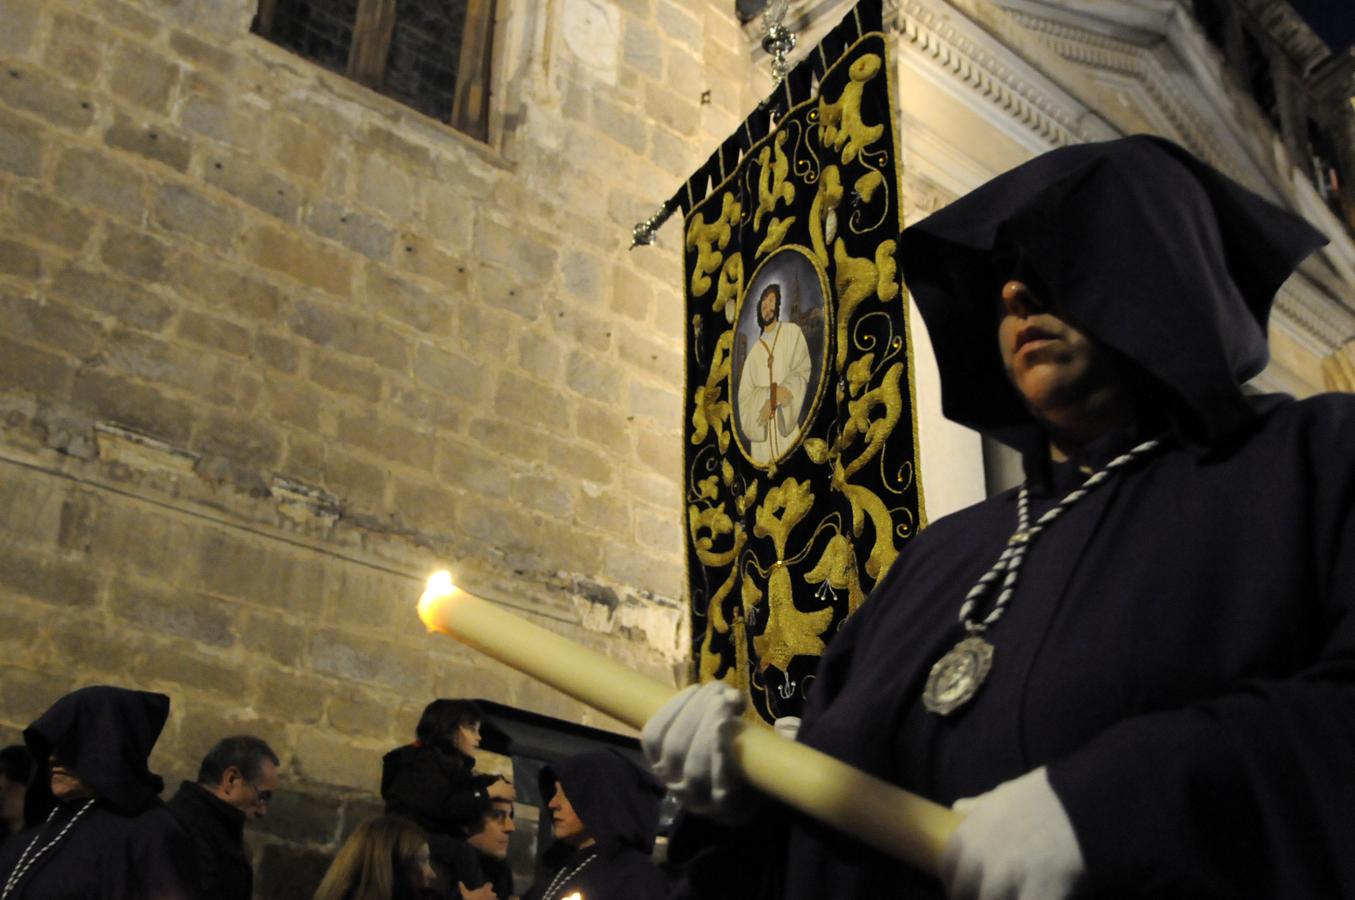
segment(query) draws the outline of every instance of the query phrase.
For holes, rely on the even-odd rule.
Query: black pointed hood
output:
[[[171,700],[166,695],[109,686],[94,686],[79,689],[61,698],[23,732],[24,740],[41,772],[33,787],[50,798],[49,756],[55,752],[99,798],[125,813],[137,813],[156,803],[164,781],[148,769],[149,756],[167,720]]]
[[[575,812],[602,849],[608,851],[627,846],[647,854],[652,851],[658,827],[660,802],[665,790],[657,778],[617,752],[611,749],[590,752],[571,757],[551,767],[544,767],[539,776],[541,795],[548,799],[554,794],[554,784],[558,779]]]
[[[1003,174],[902,232],[903,276],[926,322],[940,366],[945,416],[1028,453],[1044,444],[1043,436],[1004,374],[994,334],[1001,283],[1016,275],[1040,288],[1060,315],[1128,359],[1159,388],[1167,415],[1179,436],[1194,444],[1213,445],[1248,423],[1254,416],[1240,385],[1263,369],[1268,359],[1266,324],[1275,293],[1301,260],[1326,241],[1309,223],[1252,193],[1165,139],[1143,135],[1057,149]]]

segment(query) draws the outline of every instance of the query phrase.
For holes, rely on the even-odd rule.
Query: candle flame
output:
[[[562,898],[562,900],[583,900],[581,892],[575,892]]]
[[[435,615],[443,599],[452,595],[458,590],[452,580],[449,571],[441,570],[432,574],[428,580],[426,589],[420,598],[417,608],[419,617],[429,632],[439,631]]]

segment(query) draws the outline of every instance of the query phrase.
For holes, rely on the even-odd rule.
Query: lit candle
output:
[[[939,874],[942,848],[962,817],[949,808],[906,791],[807,746],[783,738],[768,728],[739,723],[732,742],[734,760],[750,784],[767,794],[883,852],[933,874]],[[440,631],[639,730],[675,692],[673,688],[455,587],[448,572],[435,572],[418,604],[419,616],[430,632]]]

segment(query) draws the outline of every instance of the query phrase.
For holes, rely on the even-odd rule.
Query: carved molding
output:
[[[1352,340],[1324,359],[1322,365],[1325,389],[1330,391],[1355,392],[1355,340]]]
[[[1272,314],[1276,324],[1289,326],[1290,332],[1305,340],[1313,351],[1320,355],[1329,354],[1349,340],[1355,332],[1355,317],[1342,307],[1333,303],[1301,276],[1290,280],[1277,294]]]
[[[1168,69],[1172,51],[1165,41],[1151,47],[1013,8],[1008,14],[1024,28],[1038,36],[1046,46],[1068,61],[1089,68],[1115,73],[1132,79],[1174,130],[1179,141],[1208,162],[1235,177],[1245,177],[1235,166],[1235,158],[1223,148],[1218,131],[1200,115],[1196,107],[1180,90],[1181,80]]]
[[[1109,126],[1077,104],[1036,83],[1037,77],[1004,60],[994,49],[1002,46],[987,36],[977,37],[958,26],[955,19],[919,0],[893,0],[885,3],[885,21],[891,22],[902,43],[927,56],[969,88],[976,96],[1031,132],[1047,145],[1054,146],[1111,138],[1117,135]]]

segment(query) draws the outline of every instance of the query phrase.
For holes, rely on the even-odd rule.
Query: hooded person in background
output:
[[[1355,396],[1323,395],[1303,400],[1243,392],[1267,362],[1266,321],[1276,290],[1323,238],[1309,224],[1246,190],[1167,140],[1141,136],[1054,150],[997,178],[904,231],[900,246],[904,278],[926,322],[941,374],[945,415],[1021,452],[1026,482],[921,530],[826,649],[805,707],[799,740],[871,774],[967,813],[944,849],[941,883],[818,824],[790,814],[765,816],[742,831],[762,837],[776,862],[761,885],[738,887],[725,896],[855,900],[883,897],[1037,898],[1090,897],[1355,897],[1355,459]],[[643,730],[646,753],[689,807],[728,817],[739,814],[740,786],[718,734],[740,705],[720,683],[680,693]]]
[[[588,900],[660,900],[667,896],[667,881],[650,857],[657,832],[663,787],[647,773],[615,751],[607,750],[576,755],[540,772],[541,795],[549,798],[555,844],[545,854],[547,869],[525,895],[525,900],[559,900],[577,892]]]
[[[148,769],[148,758],[166,720],[171,702],[166,695],[106,686],[85,687],[63,697],[22,733],[39,770],[27,797],[28,820],[41,822],[11,839],[0,852],[0,895],[6,900],[193,900],[193,850],[188,837],[158,799],[164,781]]]

